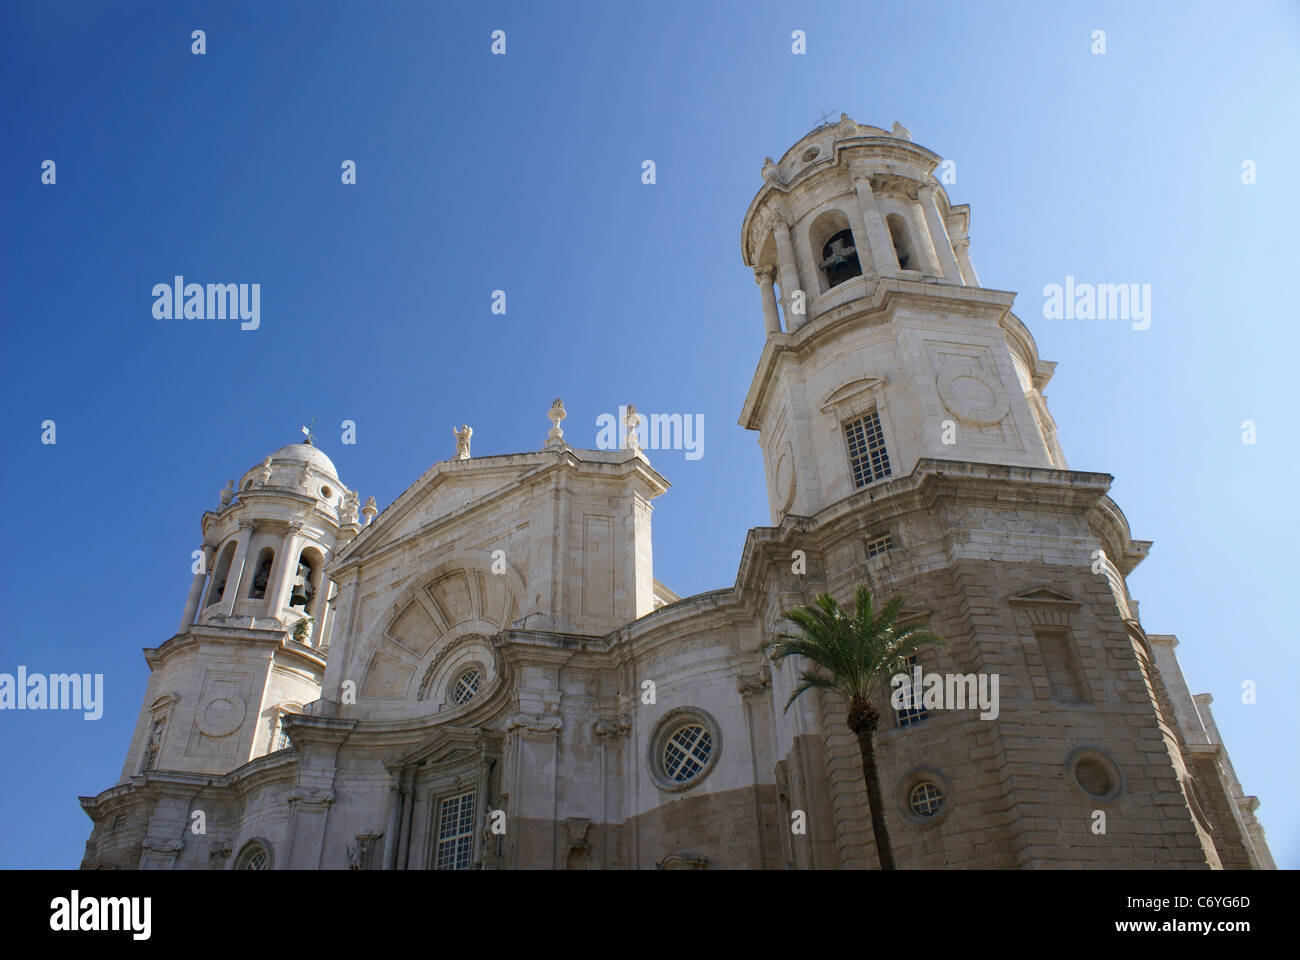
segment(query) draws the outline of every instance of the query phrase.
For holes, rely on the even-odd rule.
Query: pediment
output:
[[[1080,602],[1065,594],[1045,586],[1038,586],[1008,597],[1007,602],[1012,605],[1061,606],[1075,608],[1081,606]]]
[[[852,381],[837,388],[823,398],[818,408],[827,415],[846,408],[851,410],[865,403],[871,403],[887,384],[887,380],[882,377],[864,377]]]
[[[432,765],[462,762],[484,754],[495,755],[501,738],[499,733],[482,729],[448,725],[439,728],[424,740],[412,747],[386,758],[384,764],[390,771],[413,765]]]
[[[378,553],[393,544],[407,539],[430,527],[453,520],[456,516],[514,492],[523,478],[541,467],[536,456],[523,454],[463,461],[443,461],[435,464],[379,515],[346,547],[337,554],[333,561],[335,565],[357,561]]]

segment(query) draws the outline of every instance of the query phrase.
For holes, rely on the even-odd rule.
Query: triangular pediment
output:
[[[554,460],[534,454],[519,454],[460,461],[443,461],[435,464],[380,514],[349,544],[335,555],[334,564],[358,560],[381,551],[389,546],[509,494],[515,490],[526,476],[550,464]]]
[[[1046,586],[1038,586],[1013,595],[1006,599],[1009,604],[1055,605],[1060,606],[1079,607],[1080,603],[1069,596]]]

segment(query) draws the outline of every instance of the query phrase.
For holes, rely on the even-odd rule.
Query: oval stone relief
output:
[[[203,709],[198,719],[199,729],[206,735],[216,738],[224,737],[238,730],[242,724],[246,713],[246,703],[237,693],[227,696],[218,696],[209,701]]]
[[[937,388],[941,401],[948,410],[960,419],[979,426],[989,426],[999,423],[1009,413],[1009,403],[1002,390],[981,369],[970,367],[951,367],[942,371],[937,379]]]
[[[781,511],[787,511],[793,502],[795,494],[795,481],[793,467],[793,451],[787,443],[779,454],[774,473],[774,486],[775,498]]]

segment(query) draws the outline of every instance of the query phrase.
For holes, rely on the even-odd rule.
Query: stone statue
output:
[[[261,486],[265,486],[269,485],[272,476],[271,457],[268,456],[264,461],[259,471],[259,482]]]
[[[305,492],[309,489],[310,485],[311,468],[309,464],[304,464],[300,472],[297,483],[299,489]]]
[[[859,126],[845,113],[841,113],[838,128],[837,135],[839,139],[843,139],[855,137],[859,134]]]
[[[556,398],[548,413],[548,417],[552,422],[552,427],[548,434],[546,447],[564,447],[563,432],[560,425],[567,415],[561,398]]]
[[[910,130],[897,121],[893,121],[892,134],[895,138],[911,141],[911,137]]]
[[[761,173],[764,181],[773,182],[778,179],[778,169],[770,156],[765,158]]]
[[[457,451],[455,459],[460,460],[465,460],[470,459],[470,444],[473,431],[468,425],[463,425],[460,429],[452,428],[457,441]]]
[[[340,512],[340,523],[344,525],[356,524],[358,520],[358,513],[359,495],[354,491],[350,491],[344,496]]]
[[[626,436],[624,447],[629,450],[635,455],[639,455],[641,450],[637,429],[641,419],[634,406],[629,404],[626,409],[624,420],[626,428]]]

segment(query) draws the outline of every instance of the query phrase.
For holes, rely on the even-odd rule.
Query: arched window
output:
[[[900,269],[909,270],[914,270],[918,269],[911,245],[909,233],[904,219],[898,213],[889,213],[886,219]]]
[[[222,551],[212,578],[212,583],[207,602],[208,606],[221,600],[224,593],[226,584],[236,547],[235,542],[231,541]]]
[[[306,611],[309,607],[319,585],[319,574],[322,567],[320,553],[311,547],[301,551],[289,603],[290,607],[299,607]]]
[[[820,289],[822,293],[854,277],[862,275],[859,256],[847,216],[840,210],[833,209],[822,212],[813,222],[808,233],[813,258],[817,266]]]
[[[263,841],[255,840],[245,845],[236,861],[235,870],[266,870],[271,869],[271,856],[270,849]]]
[[[270,547],[265,547],[259,553],[252,582],[248,596],[253,599],[265,599],[267,586],[273,565],[274,557],[274,550]]]

